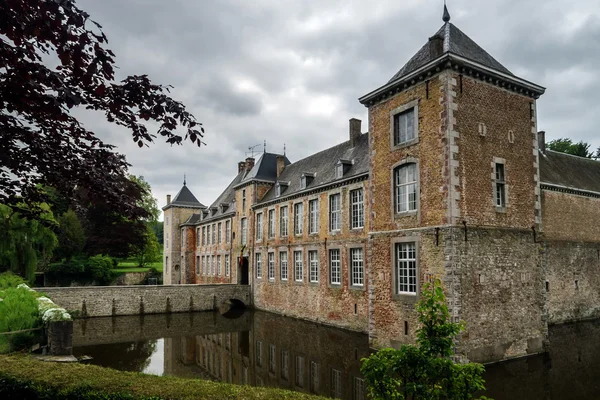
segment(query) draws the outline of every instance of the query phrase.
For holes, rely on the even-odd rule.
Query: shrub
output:
[[[4,290],[8,288],[15,288],[19,285],[25,283],[25,282],[21,277],[10,272],[8,272],[0,274],[0,290]]]
[[[31,329],[41,326],[38,308],[38,304],[35,293],[24,288],[16,288],[10,287],[0,293],[0,297],[3,301],[0,302],[0,332],[10,332]],[[35,332],[24,332],[10,335],[0,335],[0,353],[26,348],[33,343],[40,336]]]
[[[89,258],[86,264],[85,269],[85,274],[93,280],[98,283],[106,284],[110,282],[115,277],[112,271],[113,265],[113,261],[111,257],[107,256],[100,255],[96,255]]]

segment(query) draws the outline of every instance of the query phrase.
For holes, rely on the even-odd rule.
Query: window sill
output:
[[[506,214],[507,212],[507,208],[504,206],[505,207],[495,206],[495,210],[497,213],[501,213]]]
[[[409,211],[397,213],[394,213],[394,219],[399,219],[407,217],[412,217],[418,215],[418,210],[413,210],[415,211]]]
[[[366,291],[366,289],[365,285],[360,286],[354,285],[350,285],[349,288],[350,290],[359,291]]]
[[[412,304],[416,303],[419,299],[419,298],[418,294],[393,294],[391,299],[399,302],[403,302],[407,303]]]
[[[299,281],[301,280],[294,280],[294,284],[299,285],[304,285],[304,281],[303,280]]]
[[[396,145],[392,145],[390,150],[392,151],[396,151],[404,148],[412,146],[419,143],[419,138],[417,135],[417,137],[409,141],[401,143]]]

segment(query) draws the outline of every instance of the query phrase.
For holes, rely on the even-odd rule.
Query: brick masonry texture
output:
[[[45,288],[40,290],[56,303],[69,311],[77,311],[82,316],[93,317],[127,315],[172,313],[183,312],[215,310],[218,306],[230,299],[237,299],[250,306],[251,302],[249,287],[238,285],[175,285],[173,286],[119,286],[97,287]]]
[[[581,241],[600,242],[600,198],[585,197],[553,191],[543,190],[542,192],[543,228],[545,236],[550,239]]]

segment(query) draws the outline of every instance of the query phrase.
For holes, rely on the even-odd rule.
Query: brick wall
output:
[[[530,229],[535,224],[536,208],[536,183],[533,178],[537,175],[537,154],[533,146],[537,139],[535,117],[531,110],[534,100],[475,79],[454,74],[454,78],[458,81],[455,87],[457,108],[454,114],[456,119],[456,129],[459,133],[457,154],[460,167],[457,169],[460,183],[460,217],[469,224]],[[507,210],[499,212],[495,205],[493,178],[492,180],[494,158],[502,159],[505,163],[507,198]],[[485,124],[485,135],[480,134],[479,124]],[[514,137],[513,141],[509,136],[510,131]]]
[[[39,289],[56,303],[69,311],[77,311],[83,316],[94,317],[120,315],[154,314],[213,310],[224,302],[230,299],[239,299],[247,305],[251,304],[249,287],[237,285],[175,285],[171,286],[119,286],[97,287],[44,288]]]
[[[182,254],[181,229],[180,225],[184,223],[192,214],[199,211],[198,209],[178,207],[172,207],[164,211],[164,218],[169,220],[168,226],[165,222],[164,231],[164,255],[163,283],[167,285],[170,284],[185,283],[186,276],[182,267]]]
[[[368,290],[367,273],[369,266],[367,255],[367,233],[368,219],[367,206],[369,199],[365,180],[293,200],[288,200],[271,206],[255,210],[255,213],[263,213],[263,239],[257,242],[251,250],[251,271],[254,288],[254,303],[256,308],[287,315],[366,332],[368,328]],[[361,188],[365,196],[365,224],[363,228],[351,229],[350,222],[350,207],[349,192]],[[357,288],[350,284],[350,248],[363,248],[364,286]],[[341,231],[329,232],[329,195],[341,193],[342,211]],[[341,258],[341,285],[331,285],[329,277],[329,249],[339,249]],[[319,200],[319,233],[309,234],[309,200]],[[309,251],[318,251],[319,271],[318,282],[310,282]],[[304,214],[302,235],[296,235],[294,221],[294,204],[303,203]],[[301,282],[295,281],[293,251],[301,251],[303,258],[303,277]],[[288,206],[289,224],[288,237],[280,237],[280,211],[282,206]],[[280,254],[283,250],[288,254],[288,281],[281,280],[280,267]],[[275,238],[268,238],[268,210],[276,210]],[[273,253],[275,258],[275,279],[268,279],[268,253]],[[256,273],[256,253],[261,253],[262,273],[259,278]]]
[[[597,225],[600,220],[600,198],[587,197],[546,190],[542,190],[542,221],[544,234],[548,239],[581,241],[600,242],[600,227]]]

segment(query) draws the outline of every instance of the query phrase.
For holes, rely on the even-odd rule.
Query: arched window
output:
[[[396,213],[404,213],[418,210],[417,209],[417,195],[418,191],[417,178],[417,167],[415,163],[400,165],[394,171],[394,182],[395,204],[395,209]]]

